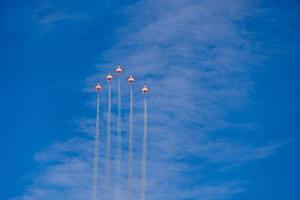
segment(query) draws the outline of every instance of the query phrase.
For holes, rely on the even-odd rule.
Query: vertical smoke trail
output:
[[[94,151],[93,168],[93,185],[92,196],[92,200],[97,200],[98,194],[98,165],[99,159],[98,161],[99,153],[99,120],[100,102],[100,93],[98,90],[97,95],[97,106],[96,123],[96,129],[95,142]]]
[[[147,99],[145,94],[144,99],[144,128],[143,132],[142,149],[142,177],[141,184],[142,188],[141,193],[141,200],[145,200],[146,185],[146,181],[147,163],[147,135],[148,137],[147,128],[147,123],[148,118],[147,113]]]
[[[132,150],[133,146],[133,97],[132,84],[130,84],[130,108],[129,125],[129,137],[128,154],[128,182],[127,195],[127,199],[130,200],[132,199],[132,166],[133,154]]]
[[[110,198],[109,194],[110,180],[110,162],[111,140],[111,86],[109,81],[108,86],[108,105],[107,122],[107,136],[106,153],[106,166],[105,177],[105,189],[104,200],[108,200]]]
[[[122,142],[121,123],[121,89],[120,78],[118,75],[118,105],[117,124],[117,138],[116,157],[116,178],[115,182],[116,186],[115,196],[115,200],[120,200],[121,198],[120,189],[121,183],[121,174],[120,176],[121,170],[121,162],[122,156],[121,158],[122,152]]]

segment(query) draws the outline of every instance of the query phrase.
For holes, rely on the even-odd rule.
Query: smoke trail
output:
[[[105,189],[104,200],[108,200],[110,198],[109,196],[110,178],[110,160],[111,142],[111,86],[109,81],[108,86],[108,105],[107,122],[107,136],[106,153],[106,166],[105,177]]]
[[[98,165],[99,159],[98,161],[99,155],[99,120],[100,102],[100,93],[98,90],[97,95],[97,106],[96,123],[96,127],[95,142],[94,151],[93,168],[93,187],[92,196],[92,200],[97,200],[98,194]]]
[[[147,112],[147,99],[145,94],[144,101],[144,128],[143,132],[142,149],[142,173],[141,188],[142,186],[141,195],[141,200],[145,200],[146,185],[146,181],[147,163],[147,135],[148,137],[147,128],[148,119]]]
[[[130,86],[130,108],[129,125],[129,138],[128,155],[128,184],[127,195],[127,199],[130,200],[132,199],[132,170],[133,172],[132,166],[133,154],[132,150],[133,146],[133,98],[132,83]]]
[[[120,184],[121,178],[121,174],[120,176],[121,171],[121,167],[122,151],[122,142],[121,123],[121,89],[120,78],[118,75],[118,105],[117,124],[117,137],[116,156],[116,174],[115,185],[116,189],[115,194],[115,200],[119,200],[121,199],[120,190],[121,182]]]

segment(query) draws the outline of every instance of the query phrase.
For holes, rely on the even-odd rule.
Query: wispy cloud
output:
[[[73,11],[69,11],[69,9],[63,8],[58,8],[50,2],[46,0],[40,2],[40,3],[35,10],[33,10],[34,17],[40,25],[44,26],[44,28],[48,29],[52,29],[54,25],[60,22],[65,22],[69,21],[70,22],[75,21],[79,21],[84,20],[90,18],[90,16],[85,13]]]
[[[47,25],[56,23],[60,21],[73,20],[82,20],[88,18],[88,16],[84,14],[72,14],[61,11],[60,11],[44,16],[45,17],[40,17],[39,22],[42,24]]]
[[[117,63],[124,63],[127,73],[134,72],[138,79],[149,83],[151,90],[149,102],[149,137],[150,141],[149,148],[148,199],[155,200],[203,199],[207,200],[226,199],[244,190],[240,180],[234,176],[232,180],[220,179],[208,182],[209,177],[217,174],[226,167],[264,158],[274,153],[284,142],[272,142],[264,141],[265,145],[233,140],[230,136],[216,137],[216,131],[233,126],[238,128],[239,124],[226,120],[225,115],[236,108],[242,106],[248,102],[249,91],[253,89],[253,85],[250,75],[261,58],[240,25],[246,17],[250,16],[253,8],[247,1],[221,0],[207,0],[203,1],[183,0],[162,1],[158,0],[141,0],[126,9],[123,14],[128,18],[128,25],[118,30],[115,47],[108,51],[101,57],[99,65],[111,66]],[[81,200],[89,197],[90,185],[91,139],[70,139],[72,140],[51,147],[44,153],[36,154],[37,161],[42,163],[49,162],[24,194],[17,200],[58,199],[68,199]],[[141,97],[136,96],[136,134],[141,132],[141,117],[138,111],[142,108]],[[50,23],[71,18],[70,16],[62,14],[56,14],[44,18],[44,23]],[[135,154],[136,158],[135,169],[139,169],[140,146],[136,146]],[[90,132],[89,121],[79,123],[85,131]],[[138,192],[139,170],[135,175],[135,192]],[[106,73],[108,68],[100,68],[98,73]],[[205,167],[209,165],[217,165],[213,170]],[[139,133],[136,137],[137,145],[141,139]],[[92,76],[88,81],[94,80]],[[125,90],[124,95],[129,93]]]

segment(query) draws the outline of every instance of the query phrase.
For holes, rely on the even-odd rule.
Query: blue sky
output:
[[[33,1],[3,0],[0,4],[0,58],[1,92],[0,105],[1,111],[0,122],[0,199],[16,200],[65,199],[82,200],[90,197],[90,174],[95,112],[95,95],[91,91],[93,84],[119,63],[125,66],[124,78],[131,72],[135,74],[138,80],[135,90],[135,121],[136,145],[135,180],[139,181],[139,166],[142,99],[138,88],[146,81],[152,90],[149,100],[149,146],[148,199],[191,200],[244,199],[300,200],[299,123],[300,57],[300,5],[299,1],[193,0],[160,0],[46,1]],[[128,86],[123,82],[123,128],[126,142],[128,114]],[[106,96],[102,95],[101,119],[105,122]],[[115,115],[116,87],[113,83],[113,111]],[[105,130],[105,124],[101,123],[101,130]],[[134,192],[140,191],[137,183]],[[106,141],[103,135],[101,142]]]

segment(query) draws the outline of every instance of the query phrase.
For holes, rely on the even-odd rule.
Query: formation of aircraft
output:
[[[146,95],[149,91],[149,89],[145,83],[141,90],[142,94]],[[115,70],[114,68],[115,73],[118,75],[120,75],[123,71],[123,69],[119,64]],[[127,79],[127,80],[129,84],[133,84],[135,82],[135,78],[132,76],[134,75],[130,75]],[[114,76],[110,73],[108,73],[108,74],[105,78],[109,83],[113,80]],[[104,88],[100,85],[100,83],[99,81],[95,87],[96,91],[99,92]]]

